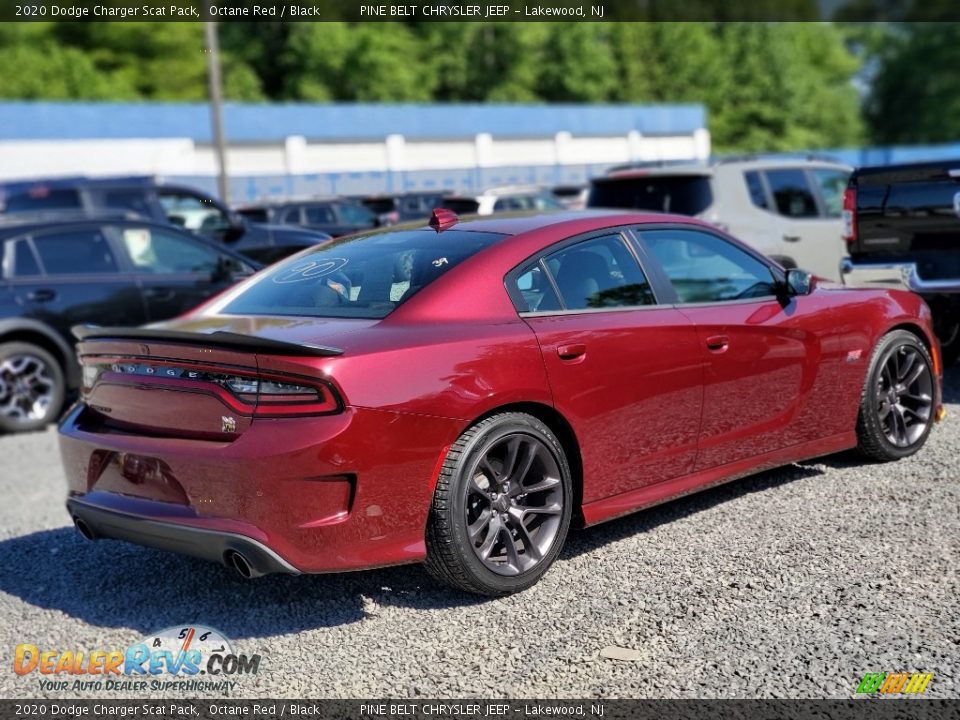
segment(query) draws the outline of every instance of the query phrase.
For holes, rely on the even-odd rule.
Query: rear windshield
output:
[[[589,207],[601,207],[635,209],[687,215],[696,215],[707,209],[713,200],[709,177],[700,175],[681,175],[675,176],[654,175],[636,177],[594,180],[587,203]]]
[[[282,315],[379,319],[465,259],[503,239],[506,235],[452,229],[440,233],[422,230],[390,232],[347,238],[279,263],[263,274],[223,308],[223,313],[243,315]]]
[[[43,186],[38,186],[29,191],[8,195],[4,201],[0,201],[0,210],[10,213],[44,211],[51,210],[74,209],[81,207],[79,193],[72,189],[50,189]]]

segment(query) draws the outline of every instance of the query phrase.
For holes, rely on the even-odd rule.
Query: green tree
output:
[[[877,67],[866,105],[866,115],[873,141],[880,143],[919,143],[956,141],[960,136],[960,75],[956,72],[960,64],[960,25],[953,23],[930,24],[916,23],[889,27],[884,43],[872,60]]]

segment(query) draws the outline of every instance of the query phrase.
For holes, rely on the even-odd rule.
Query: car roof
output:
[[[639,211],[633,212],[621,210],[596,208],[584,210],[530,211],[497,214],[490,216],[467,216],[458,220],[454,227],[460,230],[494,233],[512,236],[526,233],[550,227],[556,229],[565,224],[588,225],[596,229],[621,225],[670,222],[698,223],[686,216]]]
[[[62,227],[71,228],[110,225],[146,227],[174,233],[221,252],[243,260],[250,264],[257,265],[257,263],[221,243],[205,238],[174,225],[120,215],[100,215],[93,217],[79,217],[75,219],[37,220],[19,223],[0,224],[0,242],[21,235]]]

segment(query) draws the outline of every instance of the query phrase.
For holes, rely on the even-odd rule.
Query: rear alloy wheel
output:
[[[862,395],[857,427],[858,449],[870,458],[883,461],[895,460],[915,454],[924,444],[932,427],[935,399],[935,382],[930,354],[918,337],[911,332],[899,330],[890,333],[881,340],[873,354]]]
[[[55,358],[43,348],[27,343],[13,342],[0,345],[0,432],[19,432],[39,429],[56,419],[64,401],[65,393],[64,373]]]
[[[569,466],[560,443],[546,425],[532,416],[519,413],[505,413],[488,418],[467,430],[450,449],[439,477],[427,529],[427,570],[442,582],[466,591],[489,596],[500,596],[524,590],[536,583],[554,561],[564,543],[570,525],[572,492]]]

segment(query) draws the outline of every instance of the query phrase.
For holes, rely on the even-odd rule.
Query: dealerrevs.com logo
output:
[[[881,672],[879,673],[866,673],[856,690],[857,694],[903,694],[908,695],[924,693],[933,678],[933,673],[917,673],[897,672],[887,673]]]
[[[230,641],[219,631],[199,624],[167,628],[124,649],[103,650],[43,649],[30,643],[18,644],[15,649],[14,672],[20,676],[38,675],[39,689],[46,691],[108,691],[127,692],[168,690],[229,692],[239,683],[236,677],[258,673],[261,659],[259,654],[248,655],[236,653]]]

